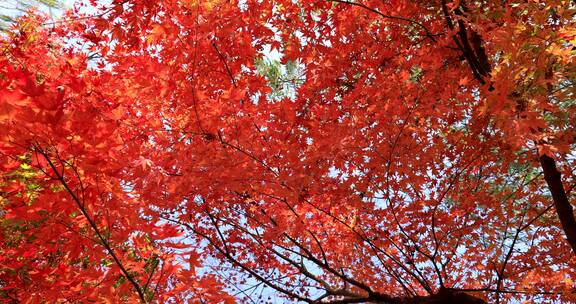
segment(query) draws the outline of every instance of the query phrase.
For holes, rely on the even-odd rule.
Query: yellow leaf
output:
[[[162,39],[165,35],[165,30],[163,26],[159,24],[155,24],[152,28],[151,32],[152,33],[148,34],[147,39],[148,43],[155,44]]]

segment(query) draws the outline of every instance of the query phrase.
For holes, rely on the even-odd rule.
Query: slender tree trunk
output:
[[[569,201],[561,180],[561,174],[557,169],[555,160],[548,156],[544,155],[540,157],[540,163],[543,170],[545,179],[554,201],[556,211],[567,239],[572,249],[574,254],[576,254],[576,219],[574,215],[573,208]],[[491,71],[491,66],[483,46],[483,42],[482,37],[475,32],[471,30],[471,36],[473,43],[474,51],[469,46],[465,47],[464,40],[469,38],[465,24],[459,22],[460,32],[460,40],[454,36],[457,45],[468,59],[473,73],[479,80],[482,84],[486,83],[485,77],[489,78]],[[446,6],[446,1],[442,0],[442,6],[443,12],[446,18],[448,27],[454,30],[454,25]],[[474,69],[480,67],[480,72]],[[493,90],[491,83],[489,90]],[[460,5],[465,5],[463,0]],[[576,0],[572,1],[576,4]]]
[[[569,201],[561,179],[561,174],[558,170],[554,159],[546,155],[542,155],[540,158],[540,163],[543,170],[545,180],[552,195],[556,210],[567,239],[575,255],[576,253],[576,219],[574,216],[573,208]]]

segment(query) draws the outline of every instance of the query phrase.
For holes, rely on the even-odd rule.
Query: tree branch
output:
[[[544,177],[552,196],[559,219],[566,236],[567,240],[571,247],[575,255],[576,253],[576,219],[574,216],[573,208],[569,201],[563,186],[561,178],[561,174],[558,170],[554,159],[546,155],[542,155],[540,158],[540,163],[544,173]]]
[[[410,23],[415,25],[423,29],[426,37],[430,38],[434,42],[436,41],[434,37],[439,35],[437,34],[432,34],[428,28],[421,23],[412,19],[400,16],[387,15],[373,8],[367,6],[361,3],[348,1],[344,0],[329,0],[327,1],[339,3],[360,7],[371,12],[375,13],[384,18],[389,19],[398,20]]]
[[[102,244],[113,259],[124,275],[133,286],[142,302],[147,303],[145,295],[139,284],[126,268],[115,253],[110,243],[102,234],[96,224],[88,214],[84,204],[77,196],[66,181],[63,176],[58,170],[46,152],[36,145],[35,150],[43,156],[56,176],[57,179],[62,185],[71,197],[84,216]]]

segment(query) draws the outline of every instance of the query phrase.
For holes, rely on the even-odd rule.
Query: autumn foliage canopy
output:
[[[222,0],[117,0],[80,5],[56,21],[31,11],[0,37],[0,299],[4,303],[491,303],[576,303],[576,222],[572,205],[576,183],[576,2],[564,0],[320,0],[316,1]]]

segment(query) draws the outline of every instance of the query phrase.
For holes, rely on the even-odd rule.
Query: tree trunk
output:
[[[546,155],[542,155],[540,158],[540,163],[544,173],[544,177],[547,184],[552,195],[556,211],[567,239],[575,255],[576,253],[576,220],[574,216],[573,208],[569,201],[561,180],[561,174],[558,170],[554,159]]]

